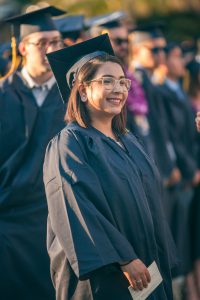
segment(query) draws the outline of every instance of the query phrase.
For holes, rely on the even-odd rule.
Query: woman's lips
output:
[[[118,104],[117,105],[121,103],[122,101],[122,99],[118,98],[109,98],[105,99],[109,102],[110,102],[114,104]]]

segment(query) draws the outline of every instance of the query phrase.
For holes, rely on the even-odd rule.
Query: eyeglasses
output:
[[[33,45],[37,47],[38,49],[42,50],[46,49],[51,46],[53,48],[63,47],[64,45],[64,43],[62,39],[58,39],[52,40],[41,39],[41,40],[35,43],[33,42],[27,42],[27,44]]]
[[[95,79],[87,82],[85,83],[96,82],[100,82],[105,89],[111,91],[115,88],[116,84],[118,83],[119,85],[123,90],[125,92],[129,91],[131,87],[131,80],[130,80],[126,78],[122,78],[118,80],[111,77],[101,77],[103,78]]]
[[[123,38],[125,39],[121,38],[116,38],[111,40],[117,45],[120,46],[123,44],[128,44],[128,39]]]

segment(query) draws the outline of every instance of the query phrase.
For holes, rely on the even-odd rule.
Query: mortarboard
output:
[[[24,14],[9,18],[3,21],[3,22],[11,24],[12,35],[11,37],[12,59],[11,67],[7,74],[0,80],[4,80],[6,78],[16,70],[20,63],[20,59],[17,55],[16,34],[16,31],[19,32],[20,39],[22,39],[30,34],[34,33],[35,32],[48,31],[57,30],[53,21],[51,17],[55,16],[59,16],[66,13],[66,12],[57,8],[53,6],[49,6],[44,8],[35,10]]]
[[[81,32],[84,28],[84,16],[82,15],[72,15],[70,16],[66,16],[59,18],[57,18],[54,22],[58,31],[60,31],[63,37],[64,38],[68,37],[70,38],[77,39],[80,35]]]
[[[108,28],[112,28],[119,27],[121,24],[121,20],[126,16],[125,12],[121,11],[117,11],[112,13],[98,16],[94,17],[91,18],[85,21],[85,24],[86,28],[89,28],[98,26]]]
[[[77,44],[70,47],[66,48],[47,54],[48,60],[57,82],[58,87],[62,98],[65,103],[70,93],[71,88],[76,77],[81,68],[89,61],[94,58],[98,56],[102,55],[106,53],[114,56],[114,52],[111,45],[108,35],[104,33],[104,35],[99,36]]]
[[[164,32],[166,25],[165,23],[161,21],[156,21],[158,22],[153,22],[144,24],[140,24],[136,26],[133,30],[135,32],[143,32],[148,33],[151,37],[152,38],[162,37],[164,36]]]
[[[164,37],[164,33],[165,23],[160,21],[161,22],[154,22],[150,23],[142,24],[137,25],[131,32],[131,36],[133,36],[133,42],[136,43],[144,42],[151,39],[162,37]]]
[[[20,38],[22,39],[26,36],[32,33],[37,32],[46,31],[57,30],[55,25],[51,17],[54,17],[59,16],[66,13],[66,12],[57,8],[53,6],[49,6],[44,8],[32,11],[32,12],[27,13],[6,19],[5,22],[12,24],[15,27],[19,27],[20,29]]]

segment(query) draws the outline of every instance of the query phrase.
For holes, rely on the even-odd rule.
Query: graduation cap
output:
[[[126,16],[125,12],[121,11],[117,11],[112,13],[98,16],[90,18],[91,19],[86,20],[85,25],[88,29],[89,28],[97,26],[108,28],[108,29],[111,28],[119,27],[121,24],[121,20]]]
[[[3,21],[3,22],[11,24],[12,35],[11,38],[12,58],[12,62],[10,70],[8,72],[1,80],[5,79],[15,71],[18,67],[20,63],[20,59],[17,55],[16,31],[16,30],[19,31],[20,39],[22,39],[30,34],[34,33],[35,32],[48,31],[57,30],[55,25],[51,17],[59,16],[66,13],[66,12],[57,8],[53,6],[49,6],[44,8],[35,10],[24,14],[9,18]]]
[[[136,26],[133,30],[135,32],[143,32],[148,33],[151,37],[152,38],[162,37],[164,36],[164,32],[166,25],[163,21],[156,21],[158,22],[153,22],[144,24],[140,24]]]
[[[47,54],[48,60],[57,82],[58,87],[62,98],[65,103],[69,95],[74,82],[80,70],[87,62],[96,57],[107,54],[114,55],[114,52],[111,45],[108,35],[104,33],[104,35],[99,36],[77,44],[70,47],[66,48]]]
[[[49,6],[44,8],[35,10],[28,13],[27,13],[6,19],[5,22],[9,23],[15,27],[19,27],[20,29],[20,38],[22,39],[30,34],[35,32],[48,31],[57,30],[55,25],[51,17],[54,17],[59,16],[66,13],[66,12],[57,8],[53,6]]]
[[[72,16],[67,16],[59,18],[55,20],[54,21],[56,27],[58,31],[60,31],[64,39],[65,38],[71,38],[75,40],[79,37],[81,32],[84,28],[84,16],[82,15],[70,15]]]
[[[164,35],[165,23],[160,21],[161,22],[156,22],[144,24],[140,24],[135,27],[131,32],[131,36],[133,37],[133,42],[136,43],[144,42],[155,38],[164,37]]]

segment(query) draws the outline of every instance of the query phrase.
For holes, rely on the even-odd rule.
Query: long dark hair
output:
[[[91,124],[91,120],[87,108],[85,104],[81,99],[78,88],[79,88],[79,83],[87,82],[93,79],[100,66],[105,62],[111,62],[119,64],[122,68],[124,70],[122,65],[120,61],[117,57],[109,55],[110,54],[104,54],[106,55],[96,57],[87,62],[80,70],[70,94],[65,119],[66,123],[75,121],[82,127],[86,128]],[[112,121],[112,127],[113,131],[117,134],[121,134],[126,133],[126,109],[125,105],[124,105],[119,115],[115,116]]]

